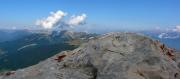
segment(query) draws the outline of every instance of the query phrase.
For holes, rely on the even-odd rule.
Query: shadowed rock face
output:
[[[1,74],[1,75],[0,79],[180,79],[180,71],[178,67],[179,66],[177,62],[179,61],[178,55],[174,54],[173,50],[166,47],[162,44],[147,37],[141,35],[130,33],[111,33],[113,34],[108,34],[95,38],[91,40],[86,44],[84,44],[80,47],[72,51],[65,51],[58,54],[38,64],[24,69],[20,69],[14,72],[8,72]]]

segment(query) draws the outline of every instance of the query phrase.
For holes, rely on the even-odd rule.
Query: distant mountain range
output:
[[[170,47],[173,48],[174,48],[178,51],[180,51],[180,33],[179,32],[165,31],[143,31],[145,32],[140,32],[151,37],[154,39],[158,40]]]
[[[65,50],[71,50],[77,47],[82,43],[88,41],[89,38],[92,37],[96,36],[96,34],[89,34],[82,32],[77,32],[67,31],[65,30],[60,32],[56,31],[53,31],[52,34],[41,33],[37,32],[27,31],[22,30],[20,31],[15,31],[11,32],[5,31],[7,32],[2,31],[5,33],[9,33],[6,35],[11,34],[8,36],[14,36],[10,38],[8,37],[7,39],[2,33],[1,38],[3,38],[4,36],[5,39],[0,42],[0,70],[7,69],[16,69],[26,67],[31,65],[36,64],[41,61],[55,54]]]
[[[31,34],[31,32],[29,32],[26,30],[0,30],[0,42],[10,41],[15,40],[20,38]]]

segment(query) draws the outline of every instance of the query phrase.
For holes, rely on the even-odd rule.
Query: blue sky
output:
[[[180,0],[0,0],[0,28],[18,27],[20,28],[24,26],[27,27],[35,26],[36,19],[40,19],[49,16],[49,12],[54,12],[58,10],[61,10],[71,15],[75,14],[79,14],[83,13],[87,14],[87,24],[83,26],[80,27],[84,28],[105,29],[113,29],[118,30],[116,29],[127,30],[138,30],[149,29],[153,29],[156,27],[165,28],[170,27],[174,27],[178,25],[180,25]]]

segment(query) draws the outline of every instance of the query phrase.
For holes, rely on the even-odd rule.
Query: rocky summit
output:
[[[169,48],[167,47],[163,44],[148,37],[144,36],[140,34],[130,33],[110,33],[108,34],[93,38],[91,38],[89,42],[81,45],[80,47],[72,51],[65,51],[58,54],[44,61],[43,61],[36,65],[27,68],[16,70],[18,71],[12,71],[1,73],[0,79],[180,79],[180,55],[176,54],[174,49]]]

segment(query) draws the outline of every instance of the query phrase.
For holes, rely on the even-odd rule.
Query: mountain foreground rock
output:
[[[58,54],[44,61],[43,61],[36,65],[26,68],[15,71],[6,72],[1,74],[0,79],[180,79],[180,63],[179,65],[180,59],[180,55],[176,55],[174,49],[169,48],[157,41],[151,39],[145,36],[139,34],[129,33],[110,33],[112,34],[108,34],[93,38],[87,43],[72,51],[65,51]]]

